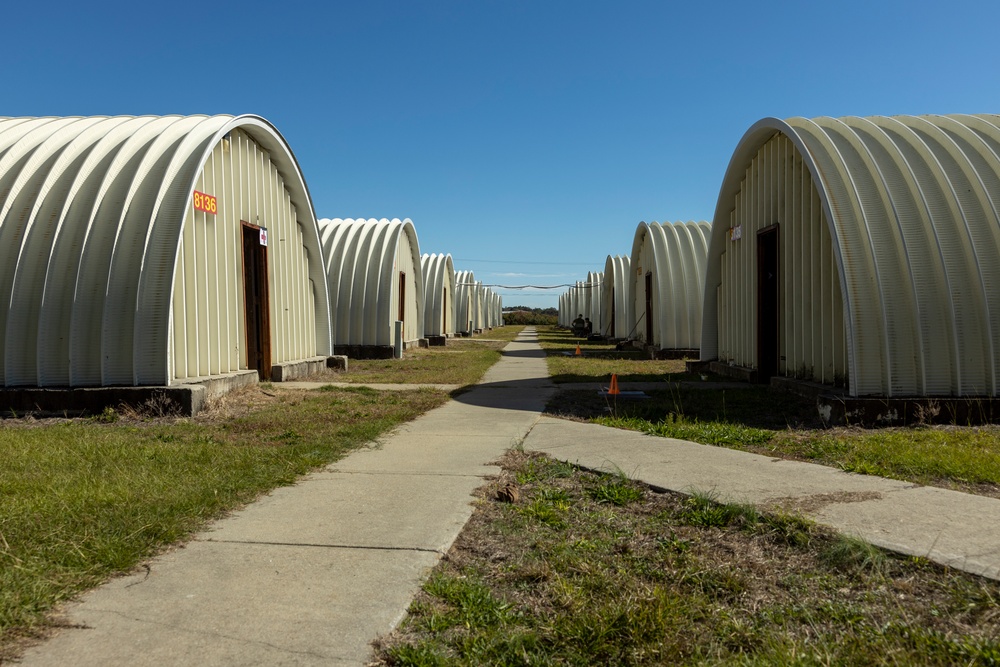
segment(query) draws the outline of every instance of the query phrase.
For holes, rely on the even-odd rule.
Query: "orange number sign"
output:
[[[217,214],[217,198],[214,196],[199,192],[200,191],[194,191],[193,196],[194,209],[214,215]]]

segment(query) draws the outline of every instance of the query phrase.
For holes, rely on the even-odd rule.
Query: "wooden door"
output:
[[[257,370],[260,381],[269,381],[271,377],[271,355],[268,270],[267,259],[267,246],[262,244],[261,228],[247,223],[242,223],[243,239],[244,303],[247,351],[247,368]]]

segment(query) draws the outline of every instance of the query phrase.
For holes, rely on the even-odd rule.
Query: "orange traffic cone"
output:
[[[575,351],[575,356],[582,356],[582,351],[580,345],[578,344]]]
[[[608,395],[619,395],[620,393],[616,374],[612,374],[609,388],[607,392]]]

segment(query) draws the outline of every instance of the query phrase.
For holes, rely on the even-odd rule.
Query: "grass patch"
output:
[[[698,380],[700,376],[686,373],[684,360],[652,360],[647,353],[633,348],[619,351],[615,349],[615,345],[603,342],[589,341],[575,337],[569,331],[553,327],[538,327],[539,343],[548,355],[546,359],[550,376],[555,383],[577,383],[582,382],[607,383],[613,373],[617,374],[619,382],[658,382],[671,380]],[[565,356],[567,352],[574,353],[578,345],[581,349],[582,356]]]
[[[622,505],[600,501],[591,491],[604,485],[621,483],[622,477],[566,469],[539,455],[512,451],[504,458],[500,480],[482,490],[472,519],[413,604],[400,628],[377,645],[377,665],[462,665],[860,664],[991,665],[1000,658],[1000,584],[856,544],[800,519],[720,504],[711,497],[653,493],[639,485],[640,498]],[[567,504],[556,524],[523,508],[559,497]],[[519,503],[494,502],[494,488],[522,479]]]
[[[342,457],[347,452],[446,400],[445,393],[432,391],[380,392],[360,388],[322,392],[277,391],[274,395],[255,388],[226,398],[227,408],[199,418],[146,421],[127,420],[111,410],[92,420],[8,421],[0,425],[0,615],[0,660],[10,656],[16,639],[44,635],[49,623],[47,615],[54,607],[115,574],[126,572],[165,546],[184,539],[211,520],[315,468]]]
[[[401,359],[349,360],[347,372],[326,371],[315,378],[335,382],[405,384],[448,384],[467,385],[476,383],[490,367],[501,358],[500,351],[523,330],[524,326],[507,326],[496,328],[472,338],[450,338],[445,346],[411,349],[406,351]]]
[[[711,421],[702,422],[669,413],[664,419],[656,423],[636,417],[597,417],[592,421],[610,427],[641,431],[652,435],[699,442],[706,444],[730,446],[745,445],[763,445],[770,441],[775,432],[764,429],[748,427],[728,422]]]

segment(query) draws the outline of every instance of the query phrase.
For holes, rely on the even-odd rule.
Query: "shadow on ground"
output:
[[[546,414],[587,420],[598,417],[633,417],[657,423],[673,415],[699,421],[719,421],[757,428],[778,429],[791,428],[820,428],[824,426],[813,399],[807,399],[767,387],[757,386],[714,388],[693,387],[675,384],[662,390],[646,391],[648,399],[638,399],[602,396],[593,388],[579,388],[563,385],[546,406]]]

